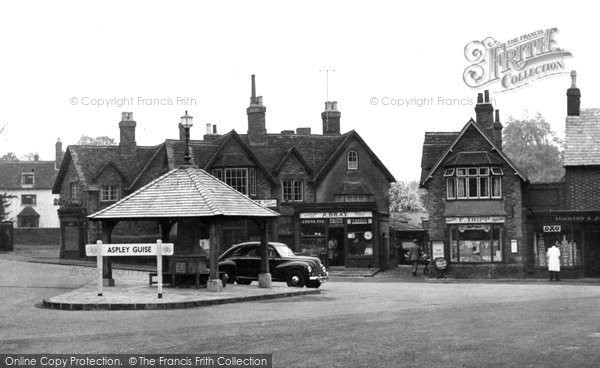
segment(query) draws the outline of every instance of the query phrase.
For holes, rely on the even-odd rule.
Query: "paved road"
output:
[[[0,351],[10,353],[44,352],[57,353],[272,353],[275,367],[596,367],[600,365],[600,287],[591,285],[539,284],[441,284],[386,282],[337,282],[324,285],[322,295],[182,310],[156,311],[67,311],[47,310],[39,307],[41,298],[59,294],[95,279],[88,268],[30,263],[0,258]]]

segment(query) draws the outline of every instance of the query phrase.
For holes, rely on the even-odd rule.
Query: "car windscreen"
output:
[[[295,256],[294,252],[287,246],[282,244],[273,244],[273,248],[274,246],[281,257],[291,257]]]

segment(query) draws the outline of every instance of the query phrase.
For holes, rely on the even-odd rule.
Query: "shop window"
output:
[[[119,191],[120,187],[117,185],[105,185],[101,187],[100,196],[100,201],[103,202],[113,202],[118,200],[119,198]]]
[[[373,239],[372,226],[367,224],[349,224],[348,227],[347,234],[348,254],[355,256],[373,256]],[[351,222],[358,221],[359,219],[354,220],[348,220]]]
[[[358,153],[353,150],[349,150],[347,154],[347,169],[350,170],[358,170],[358,164],[359,166],[358,157]]]
[[[453,225],[449,226],[449,238],[451,246],[451,261],[461,263],[503,262],[503,242],[502,225],[494,224],[465,224],[463,225]]]
[[[447,199],[477,199],[502,198],[502,191],[501,187],[502,183],[502,168],[476,167],[464,168],[446,169],[443,176],[446,177],[446,185]]]
[[[301,220],[300,229],[300,251],[296,254],[319,257],[327,254],[326,241],[325,237],[326,231],[326,219],[305,219]]]
[[[37,203],[37,196],[35,195],[21,195],[21,204],[24,205],[36,205]]]
[[[564,229],[560,232],[554,232],[550,233],[538,232],[534,234],[534,257],[535,265],[539,267],[547,267],[547,250],[555,244],[560,249],[561,257],[561,266],[567,267],[578,266],[582,266],[581,231],[571,231],[571,229]]]
[[[303,202],[303,184],[304,184],[303,180],[282,180],[282,200],[285,202]]]

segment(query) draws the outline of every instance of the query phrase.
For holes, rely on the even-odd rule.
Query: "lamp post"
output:
[[[185,114],[185,115],[181,117],[181,121],[180,124],[185,130],[185,152],[184,161],[185,165],[189,165],[191,160],[189,148],[189,133],[190,129],[193,125],[193,117],[189,115],[188,116],[188,111],[186,109]]]

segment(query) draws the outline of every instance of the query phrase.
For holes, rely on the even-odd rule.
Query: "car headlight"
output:
[[[309,275],[312,274],[312,267],[311,266],[307,266],[307,270]]]

